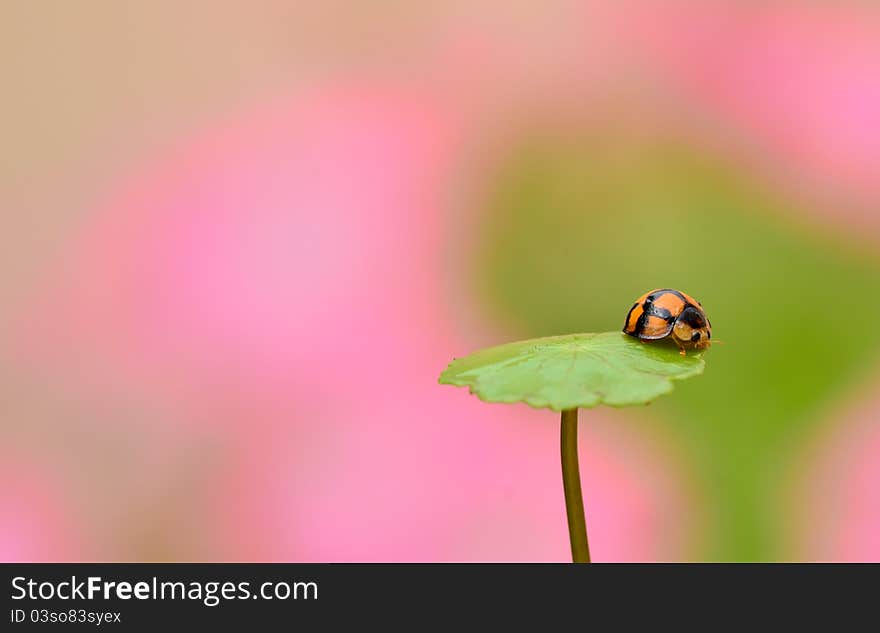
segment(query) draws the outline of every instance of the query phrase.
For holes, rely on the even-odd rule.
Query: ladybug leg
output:
[[[673,340],[679,348],[679,352],[681,356],[686,356],[686,350],[685,348],[677,338],[673,336]]]

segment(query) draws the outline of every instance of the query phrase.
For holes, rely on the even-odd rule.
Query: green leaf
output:
[[[675,346],[663,342],[643,343],[620,332],[604,332],[566,335],[525,340],[480,350],[468,356],[454,360],[440,376],[439,383],[470,387],[470,391],[484,401],[505,403],[522,402],[537,408],[548,408],[558,411],[580,407],[587,408],[603,404],[618,407],[647,403],[673,389],[672,381],[691,377],[702,373],[704,368],[703,354],[691,352],[682,357]]]

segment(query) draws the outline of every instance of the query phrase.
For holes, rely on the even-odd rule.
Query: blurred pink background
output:
[[[649,117],[733,155],[761,179],[804,201],[804,215],[840,234],[880,240],[880,13],[869,4],[597,3],[479,3],[377,7],[370,3],[162,3],[12,4],[0,40],[6,85],[0,128],[6,151],[0,175],[3,262],[0,272],[3,417],[0,469],[0,551],[4,560],[563,561],[569,556],[558,459],[558,422],[551,413],[520,406],[485,405],[463,391],[437,386],[437,376],[452,357],[517,336],[512,322],[486,311],[468,281],[482,192],[510,146],[523,136],[623,107],[624,116]],[[639,424],[643,412],[594,410],[582,416],[581,463],[592,552],[596,560],[700,560],[707,535],[699,475],[661,424]],[[788,509],[779,559],[880,560],[877,372],[863,387],[822,417],[835,421],[793,448],[774,502]],[[835,502],[820,513],[809,501],[818,493]]]

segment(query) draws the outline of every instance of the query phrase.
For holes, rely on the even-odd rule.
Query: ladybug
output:
[[[686,349],[691,348],[701,350],[709,347],[711,343],[711,324],[699,302],[681,291],[666,288],[653,290],[638,298],[629,311],[622,331],[645,342],[670,337],[679,347],[681,355],[686,355]]]

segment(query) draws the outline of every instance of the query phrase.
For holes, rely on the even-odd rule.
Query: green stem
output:
[[[578,409],[562,410],[561,419],[561,449],[563,484],[573,563],[590,563],[590,558],[579,470],[577,434]]]

